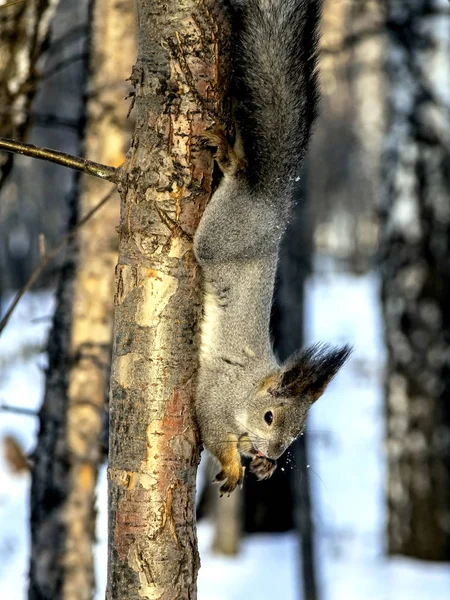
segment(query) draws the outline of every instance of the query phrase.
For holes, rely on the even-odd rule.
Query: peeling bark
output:
[[[26,2],[0,10],[0,136],[20,140],[24,137],[28,123],[30,106],[35,94],[39,78],[38,61],[44,51],[50,26],[59,0],[27,0]],[[7,175],[11,171],[14,155],[3,153],[0,156],[0,190]]]
[[[32,547],[30,577],[30,598],[61,598],[67,600],[91,600],[94,590],[93,545],[95,541],[95,490],[98,468],[102,458],[100,435],[103,423],[110,368],[114,287],[114,267],[117,260],[117,225],[119,218],[118,198],[110,201],[94,219],[77,235],[76,248],[72,246],[61,280],[56,314],[49,347],[49,366],[44,400],[40,415],[41,427],[37,446],[32,491]],[[135,53],[135,16],[132,4],[113,0],[96,0],[91,20],[90,67],[84,154],[94,160],[118,167],[125,159],[125,151],[131,136],[131,126],[126,122],[127,104],[122,100],[129,88],[125,81],[130,72]],[[76,211],[85,214],[96,205],[107,189],[104,183],[94,178],[83,177],[79,182]]]
[[[382,233],[382,297],[388,355],[386,379],[388,486],[388,548],[390,553],[432,560],[450,560],[450,210],[450,128],[448,116],[450,107],[450,12],[446,0],[387,0],[388,62],[388,134],[384,157]]]
[[[227,70],[227,46],[229,35],[226,20],[219,14],[216,2],[203,0],[139,0],[138,4],[139,24],[138,60],[133,70],[136,124],[132,144],[124,171],[127,180],[122,189],[119,260],[116,272],[115,317],[111,387],[109,465],[109,542],[107,599],[111,600],[196,598],[196,577],[199,566],[195,524],[195,480],[199,454],[199,438],[194,419],[192,402],[197,364],[198,324],[201,308],[200,277],[193,258],[191,239],[212,189],[212,155],[201,143],[201,136],[215,116],[224,114],[224,91],[229,78]]]

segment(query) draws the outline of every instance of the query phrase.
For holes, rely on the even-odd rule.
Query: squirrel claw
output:
[[[229,472],[225,472],[225,470],[220,471],[215,480],[217,482],[223,482],[219,489],[220,497],[221,497],[225,494],[230,495],[238,486],[242,489],[245,470],[246,469],[239,464],[239,470],[234,470]]]
[[[223,470],[221,470],[216,476],[214,480],[215,483],[220,482],[221,482],[227,479],[227,475],[225,474]]]

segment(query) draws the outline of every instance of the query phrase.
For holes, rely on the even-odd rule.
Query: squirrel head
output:
[[[326,387],[351,354],[351,347],[347,345],[337,349],[323,344],[316,344],[294,355],[277,371],[264,379],[256,396],[254,406],[258,409],[247,416],[247,432],[245,436],[247,443],[243,448],[243,453],[250,455],[260,454],[272,459],[278,459],[293,441],[299,436],[304,427],[309,408],[323,393]]]

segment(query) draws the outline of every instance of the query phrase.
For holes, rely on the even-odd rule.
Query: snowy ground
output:
[[[383,555],[384,527],[383,483],[384,479],[381,380],[383,354],[377,284],[373,276],[360,277],[332,273],[318,275],[311,281],[308,291],[307,337],[310,341],[351,342],[355,347],[354,356],[312,411],[308,427],[312,434],[310,455],[317,536],[318,567],[322,600],[447,600],[450,596],[450,565],[441,565],[403,559],[385,559]],[[202,562],[199,579],[199,600],[301,600],[298,581],[297,542],[292,534],[251,536],[244,541],[241,555],[236,559],[224,559],[209,553],[211,527],[206,522],[199,525],[199,539]],[[53,303],[46,294],[33,294],[24,299],[0,340],[0,401],[35,409],[41,398],[45,354],[35,354],[36,348],[43,347]],[[28,544],[27,524],[29,477],[10,474],[0,458],[0,597],[15,600],[25,599]],[[10,432],[19,438],[27,450],[33,449],[36,427],[35,418],[0,412],[0,438]],[[97,558],[99,590],[103,589],[105,574],[106,542],[106,489],[104,474],[99,486],[98,504],[99,510]],[[105,597],[100,590],[97,598]]]

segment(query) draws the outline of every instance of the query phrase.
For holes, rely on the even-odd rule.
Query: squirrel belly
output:
[[[316,81],[317,33],[321,0],[231,0],[231,7],[234,41],[232,45],[234,118],[237,132],[235,147],[231,148],[223,134],[211,134],[217,148],[215,159],[224,176],[206,208],[194,237],[194,253],[203,273],[204,299],[200,359],[195,405],[198,424],[204,445],[220,461],[221,469],[216,478],[221,484],[220,493],[230,493],[243,482],[244,470],[240,455],[251,457],[250,468],[260,480],[270,477],[276,466],[276,460],[302,431],[308,411],[349,356],[350,347],[333,348],[320,344],[297,353],[282,365],[277,364],[272,349],[269,326],[280,241],[289,217],[292,186],[305,152],[315,114],[318,94]]]

